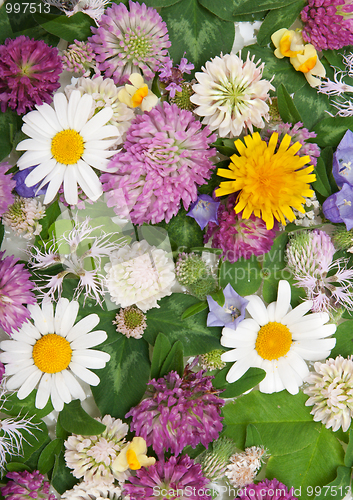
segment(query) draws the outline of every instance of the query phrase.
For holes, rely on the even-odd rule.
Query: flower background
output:
[[[96,0],[39,0],[29,3],[6,0],[0,9],[0,326],[1,410],[0,461],[2,498],[73,498],[89,500],[128,498],[180,498],[209,499],[211,484],[220,498],[276,498],[273,489],[282,488],[281,499],[350,498],[353,458],[353,366],[353,283],[353,183],[351,178],[353,114],[352,6],[347,0],[309,0],[148,0],[144,3]],[[160,493],[180,488],[181,493]]]

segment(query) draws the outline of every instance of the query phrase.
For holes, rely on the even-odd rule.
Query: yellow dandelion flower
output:
[[[239,139],[234,143],[240,155],[234,154],[231,158],[229,169],[218,168],[217,175],[232,180],[225,182],[221,182],[219,187],[216,191],[216,197],[238,192],[237,203],[234,208],[236,213],[243,211],[242,217],[247,220],[252,213],[265,221],[267,229],[273,229],[274,217],[284,225],[286,224],[286,217],[291,223],[295,218],[292,208],[304,213],[303,203],[305,203],[305,197],[312,197],[314,193],[309,184],[316,180],[312,165],[305,167],[310,161],[310,157],[296,155],[302,145],[298,142],[290,146],[291,139],[290,135],[285,135],[277,150],[278,138],[278,133],[273,133],[268,144],[260,138],[260,134],[256,133],[244,137],[245,144]]]

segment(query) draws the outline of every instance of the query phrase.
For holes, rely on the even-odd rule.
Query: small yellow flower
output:
[[[155,463],[155,458],[151,457],[147,457],[147,448],[146,441],[141,437],[134,437],[132,441],[128,443],[121,451],[117,457],[114,461],[112,465],[113,470],[117,472],[123,472],[127,470],[127,469],[136,470],[140,469],[142,467],[147,467]]]
[[[326,71],[319,58],[316,50],[313,45],[307,43],[303,54],[299,54],[295,57],[291,57],[290,61],[294,68],[298,71],[303,72],[310,86],[314,87],[318,86],[321,82],[320,78],[316,78],[316,76],[325,77]]]
[[[245,145],[239,138],[234,143],[239,153],[233,155],[228,169],[218,168],[217,175],[232,180],[225,182],[221,182],[219,188],[215,191],[216,196],[221,196],[239,192],[234,210],[237,214],[242,211],[242,217],[247,220],[252,213],[265,221],[268,230],[273,228],[275,218],[284,225],[286,224],[285,217],[290,221],[294,221],[295,217],[292,207],[304,214],[303,202],[305,204],[305,197],[310,197],[314,194],[308,183],[315,182],[316,176],[312,173],[315,168],[311,165],[304,167],[311,161],[309,156],[300,156],[296,154],[301,147],[301,143],[297,142],[290,146],[291,139],[290,135],[285,135],[277,150],[278,133],[273,133],[268,144],[260,138],[260,134],[257,132],[244,138]]]
[[[144,111],[150,111],[158,102],[158,97],[154,94],[149,89],[142,76],[138,73],[134,73],[130,75],[129,80],[131,84],[126,84],[125,87],[120,90],[118,94],[118,98],[120,102],[125,103],[128,107],[133,108],[140,107]]]
[[[283,28],[272,34],[271,39],[276,48],[274,54],[277,58],[281,59],[285,57],[295,57],[299,54],[304,54],[304,42],[302,38],[301,34],[293,30],[289,30],[285,28]]]

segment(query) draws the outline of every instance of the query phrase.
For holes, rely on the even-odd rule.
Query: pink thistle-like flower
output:
[[[44,475],[40,474],[38,470],[31,472],[25,471],[18,472],[8,472],[6,476],[7,478],[11,479],[5,486],[1,488],[1,495],[9,500],[23,500],[27,498],[35,498],[49,500],[56,500],[55,494],[49,494],[50,483],[44,479]]]
[[[270,251],[278,228],[277,222],[275,222],[273,229],[267,231],[265,222],[252,214],[249,219],[242,219],[242,213],[236,214],[234,209],[236,194],[228,197],[226,205],[220,204],[218,211],[218,218],[219,224],[209,223],[204,239],[205,243],[211,239],[212,248],[219,248],[223,250],[222,255],[228,260],[233,263],[243,256],[247,260],[253,255],[258,256]]]
[[[98,28],[91,28],[93,35],[89,40],[97,57],[99,71],[105,72],[105,77],[110,77],[119,85],[127,83],[131,74],[140,70],[146,79],[152,79],[160,64],[166,63],[169,59],[167,50],[170,45],[166,24],[156,10],[145,5],[129,0],[129,11],[123,3],[114,3],[106,9],[105,13],[101,18]]]
[[[90,76],[90,69],[93,68],[96,74],[98,71],[95,67],[95,55],[92,48],[91,43],[75,40],[74,39],[74,43],[69,45],[68,49],[64,51],[62,56],[63,66],[64,70],[78,74],[83,73],[84,76]]]
[[[14,197],[12,191],[16,185],[16,181],[12,178],[12,174],[5,174],[11,168],[10,164],[6,162],[2,162],[0,165],[0,217],[4,214],[8,208],[14,201]]]
[[[195,119],[192,113],[165,102],[150,111],[136,117],[128,131],[124,151],[115,155],[109,164],[109,173],[104,173],[100,179],[103,183],[103,190],[107,192],[107,203],[119,216],[126,217],[130,215],[133,224],[151,223],[155,224],[163,220],[167,222],[179,211],[181,200],[186,210],[197,198],[197,186],[205,184],[214,167],[209,158],[215,154],[215,149],[210,147],[216,136],[206,127],[202,129],[201,123]]]
[[[143,467],[136,471],[136,476],[131,476],[124,486],[124,493],[129,496],[131,500],[162,500],[167,498],[163,492],[168,491],[168,497],[171,500],[210,500],[211,498],[206,492],[205,485],[210,481],[203,476],[201,465],[194,462],[188,455],[179,457],[171,456],[168,461],[161,460],[152,465],[147,468]]]
[[[126,418],[132,416],[131,430],[146,440],[147,446],[151,445],[158,456],[163,456],[164,451],[169,450],[177,456],[187,444],[194,448],[201,442],[206,448],[210,442],[217,439],[222,428],[221,408],[225,402],[218,397],[219,391],[213,388],[210,376],[204,376],[205,371],[191,372],[187,367],[182,378],[174,370],[164,377],[157,380],[153,379],[149,383],[144,399],[127,413]]]
[[[310,139],[316,138],[317,134],[314,132],[309,132],[309,130],[303,126],[303,122],[298,122],[293,125],[289,123],[280,123],[275,126],[272,130],[267,130],[264,135],[263,139],[267,142],[270,138],[274,130],[279,133],[279,141],[282,141],[285,135],[288,134],[291,138],[290,146],[297,142],[299,142],[302,146],[297,154],[299,156],[303,156],[310,155],[310,163],[316,166],[317,162],[317,159],[320,155],[320,150],[316,143],[311,143],[306,141]]]
[[[28,270],[24,269],[24,264],[17,264],[17,260],[13,255],[3,258],[5,252],[0,252],[0,326],[7,334],[11,335],[13,329],[17,331],[30,316],[30,311],[22,304],[36,304],[34,293],[32,291],[33,287],[33,283],[29,280],[30,274]]]
[[[37,105],[51,102],[54,91],[60,87],[59,78],[62,68],[61,60],[57,48],[53,48],[47,45],[44,41],[31,39],[23,35],[13,39],[8,38],[5,42],[5,44],[0,46],[0,101],[2,113],[9,107],[20,114],[32,109]]]
[[[304,24],[302,35],[304,40],[312,44],[318,50],[339,49],[347,45],[353,44],[353,21],[352,17],[353,7],[351,1],[343,0],[308,0],[308,5],[301,11],[301,18]]]

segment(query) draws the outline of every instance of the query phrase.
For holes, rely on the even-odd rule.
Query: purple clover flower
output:
[[[167,498],[171,500],[211,500],[211,496],[207,495],[205,486],[210,482],[203,475],[201,465],[194,462],[188,455],[178,457],[172,456],[166,461],[162,460],[158,461],[153,465],[146,468],[143,467],[136,471],[136,476],[130,476],[124,485],[124,494],[129,495],[131,500],[162,500]],[[165,489],[168,493],[166,496]]]
[[[207,318],[207,327],[216,326],[224,326],[235,330],[238,325],[245,317],[245,310],[248,303],[248,300],[240,296],[229,283],[223,291],[225,302],[222,308],[209,294],[207,297],[208,305],[210,311]]]
[[[194,203],[191,204],[190,209],[187,215],[195,219],[197,223],[200,227],[202,231],[209,222],[213,222],[218,225],[218,219],[217,215],[220,202],[214,201],[212,197],[205,194],[201,194]]]
[[[328,197],[323,204],[322,207],[324,215],[327,219],[334,223],[345,223],[348,232],[350,230],[353,228],[353,186],[347,183],[344,183],[341,190],[334,194]]]
[[[353,6],[350,0],[308,0],[308,3],[301,13],[301,18],[304,24],[302,35],[304,40],[312,44],[318,50],[339,49],[347,45],[353,44],[353,20],[351,16],[353,10]]]
[[[165,451],[169,450],[176,455],[180,454],[185,446],[189,445],[194,448],[201,442],[206,448],[210,442],[217,439],[222,428],[221,408],[225,402],[218,397],[219,391],[213,388],[210,376],[204,376],[205,370],[194,373],[186,368],[182,379],[174,370],[164,377],[157,380],[153,379],[149,383],[144,399],[127,413],[126,418],[132,416],[131,430],[146,440],[148,446],[152,446],[158,456],[162,457]]]
[[[61,58],[58,53],[58,49],[48,46],[44,41],[31,39],[23,35],[11,39],[6,39],[5,44],[0,46],[0,101],[2,113],[9,107],[20,114],[32,109],[37,105],[51,102],[54,91],[60,87],[59,79],[62,68]]]
[[[241,500],[298,500],[296,496],[295,498],[292,493],[293,489],[289,491],[285,485],[274,478],[273,480],[266,479],[256,484],[250,484],[243,488],[238,489],[238,498]]]
[[[129,11],[123,3],[114,3],[106,9],[100,20],[98,28],[90,27],[94,35],[88,39],[96,55],[99,70],[105,72],[105,76],[112,78],[118,86],[128,82],[131,73],[141,71],[146,79],[152,79],[161,64],[164,65],[169,59],[168,50],[170,43],[166,24],[156,10],[145,5],[129,0]]]
[[[18,330],[26,320],[30,318],[30,311],[22,304],[35,304],[36,300],[33,291],[33,283],[29,280],[30,274],[28,270],[24,269],[24,264],[17,264],[18,259],[13,256],[8,256],[3,258],[5,252],[0,252],[0,327],[10,336],[13,329]]]
[[[49,494],[50,483],[44,479],[44,475],[40,474],[38,470],[31,472],[26,471],[18,472],[10,472],[5,476],[11,480],[5,486],[1,488],[1,495],[8,500],[16,500],[35,499],[56,500],[55,494]]]
[[[215,153],[215,149],[209,147],[215,139],[215,134],[211,134],[208,127],[203,127],[190,111],[180,109],[175,104],[171,105],[166,102],[136,117],[129,128],[124,146],[125,150],[118,153],[114,156],[108,166],[109,171],[103,174],[100,179],[103,183],[103,189],[106,193],[108,207],[113,207],[117,215],[124,217],[130,216],[132,223],[139,225],[146,223],[155,224],[164,220],[168,222],[178,211],[182,202],[186,210],[197,198],[197,186],[205,184],[210,177],[214,166],[210,159]]]
[[[336,150],[333,156],[333,162],[332,171],[333,175],[338,187],[342,187],[345,182],[353,186],[353,134],[349,129],[347,131],[338,145]]]
[[[0,165],[0,217],[6,212],[8,208],[14,201],[14,197],[11,191],[14,189],[15,185],[14,177],[10,174],[5,173],[11,168],[10,164],[6,162],[2,162]]]

